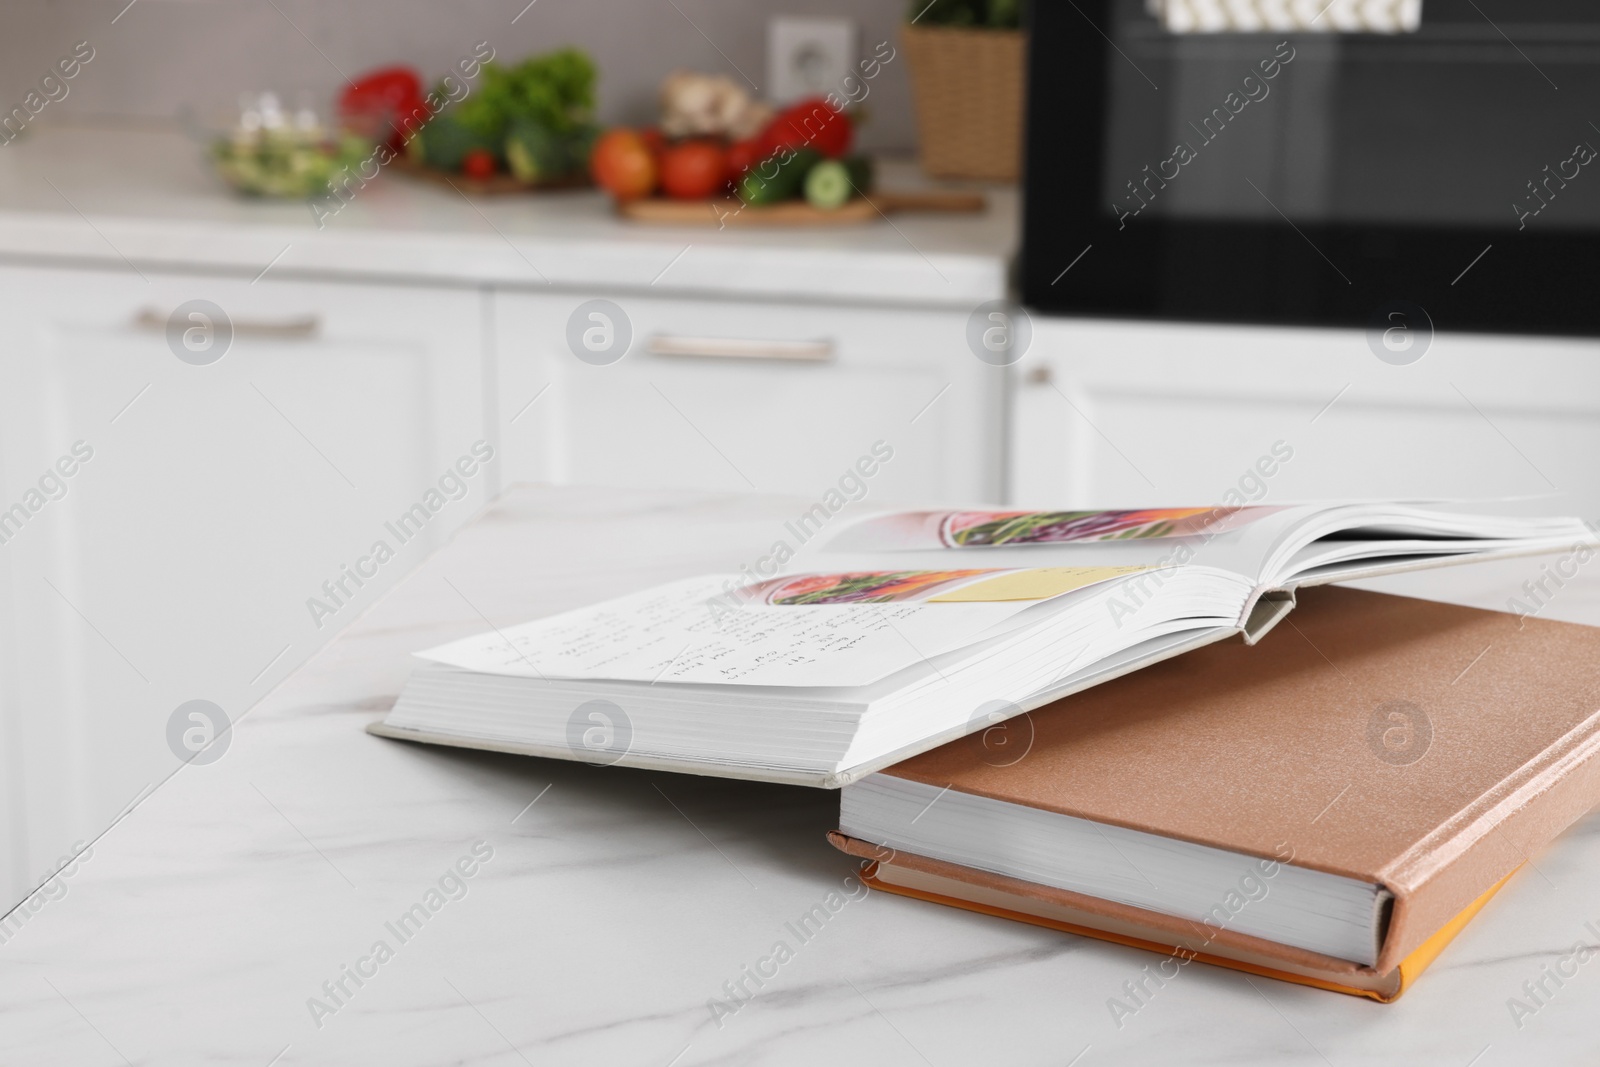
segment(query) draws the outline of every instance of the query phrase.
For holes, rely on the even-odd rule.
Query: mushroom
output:
[[[727,77],[680,70],[669,74],[661,85],[662,131],[668,137],[718,135],[737,140],[751,136],[760,131],[771,118],[771,108],[754,100],[745,89]]]

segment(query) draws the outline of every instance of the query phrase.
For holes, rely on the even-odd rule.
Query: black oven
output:
[[[1600,1],[1576,0],[1043,0],[1032,5],[1024,224],[1020,281],[1024,305],[1049,314],[1370,327],[1398,308],[1421,309],[1436,329],[1600,335]]]

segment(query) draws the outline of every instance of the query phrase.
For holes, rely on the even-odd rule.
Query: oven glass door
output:
[[[1216,320],[1362,325],[1397,304],[1423,309],[1437,328],[1600,334],[1600,304],[1592,294],[1600,232],[1600,4],[1584,0],[1076,0],[1034,6],[1022,290],[1027,303],[1048,311]]]

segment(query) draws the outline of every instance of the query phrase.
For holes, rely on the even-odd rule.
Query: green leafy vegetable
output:
[[[556,135],[575,134],[587,125],[594,103],[595,67],[587,55],[578,49],[566,48],[526,59],[508,68],[491,61],[483,66],[479,83],[466,98],[450,109],[457,120],[481,136],[499,143],[513,119],[532,119]]]

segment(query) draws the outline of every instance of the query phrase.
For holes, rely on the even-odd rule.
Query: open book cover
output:
[[[1002,736],[962,738],[843,787],[837,848],[876,862],[870,878],[882,889],[1179,954],[1159,972],[1167,978],[1191,957],[1386,1000],[1400,992],[1512,873],[1600,801],[1600,629],[1349,589],[1307,590],[1292,620],[1253,647],[1217,644],[1068,698],[1005,726]]]
[[[1580,520],[1505,518],[1461,508],[1356,503],[1098,511],[921,511],[874,514],[807,544],[797,555],[775,551],[741,572],[691,578],[536,621],[510,625],[418,653],[412,676],[386,719],[368,728],[382,736],[586,761],[836,788],[901,759],[1167,657],[1239,634],[1252,643],[1290,610],[1299,587],[1420,567],[1589,545],[1593,535]]]

